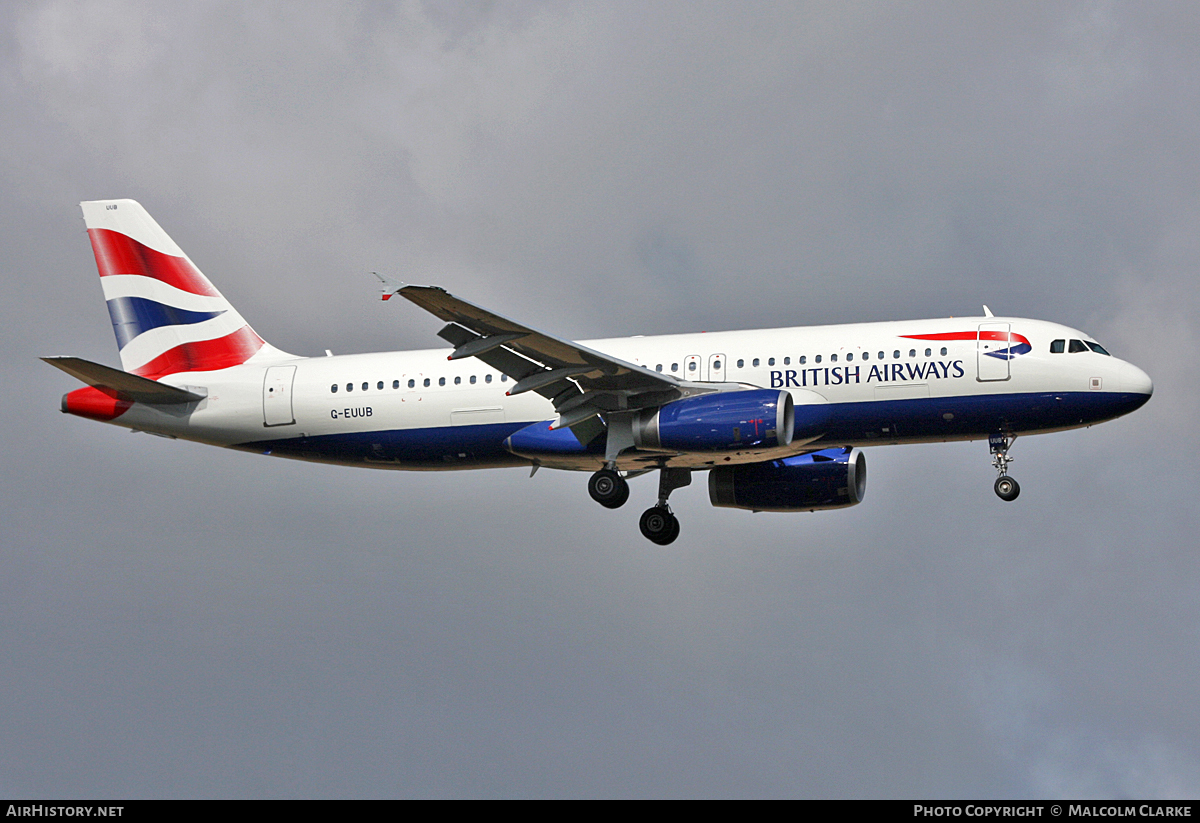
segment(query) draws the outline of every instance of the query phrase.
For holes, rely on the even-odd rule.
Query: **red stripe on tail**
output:
[[[264,345],[264,341],[246,325],[239,330],[220,338],[181,344],[167,351],[140,367],[133,370],[135,374],[155,380],[177,372],[218,370],[242,364]]]
[[[183,291],[206,296],[221,296],[201,272],[187,258],[168,255],[150,248],[123,234],[109,229],[87,229],[101,277],[126,274],[147,276],[159,280]]]

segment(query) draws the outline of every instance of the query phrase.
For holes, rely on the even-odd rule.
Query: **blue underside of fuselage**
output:
[[[928,442],[979,439],[996,433],[1023,434],[1073,428],[1101,422],[1135,411],[1149,399],[1148,395],[1133,393],[1079,392],[1071,393],[1034,393],[910,399],[831,404],[831,429],[808,447]],[[505,439],[530,423],[524,422],[356,432],[258,441],[239,444],[234,448],[290,458],[342,464],[356,464],[385,468],[439,470],[529,465],[530,459],[514,456],[505,447]],[[601,437],[588,450],[603,453]]]

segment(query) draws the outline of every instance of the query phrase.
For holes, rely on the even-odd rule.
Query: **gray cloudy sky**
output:
[[[0,534],[0,796],[1194,796],[1200,794],[1200,562],[1196,542],[1200,213],[1200,10],[1191,3],[696,3],[692,2],[126,3],[51,0],[0,4],[0,208],[6,311]],[[980,307],[1077,325],[1155,378],[1155,398],[1133,416],[1092,429],[1020,440],[1013,452],[1024,494],[1011,506],[995,499],[985,443],[871,449],[868,500],[847,512],[767,516],[709,508],[703,482],[673,496],[684,534],[666,550],[639,537],[636,516],[654,498],[653,480],[634,481],[631,505],[614,513],[589,501],[583,475],[515,470],[456,474],[387,473],[290,463],[148,437],[58,414],[59,396],[76,385],[35,357],[61,353],[118,363],[77,201],[138,198],[267,340],[303,355],[435,346],[438,323],[411,306],[379,303],[369,269],[439,286],[572,338],[980,313]]]

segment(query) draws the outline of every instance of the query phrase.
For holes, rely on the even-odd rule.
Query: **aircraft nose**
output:
[[[1120,373],[1122,391],[1133,393],[1143,394],[1149,397],[1153,392],[1153,384],[1151,379],[1144,371],[1130,363],[1123,363]]]

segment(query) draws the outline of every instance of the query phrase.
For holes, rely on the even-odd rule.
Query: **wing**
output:
[[[700,386],[628,362],[512,321],[454,296],[439,287],[401,284],[376,275],[384,284],[384,300],[396,293],[448,323],[438,334],[456,347],[449,360],[475,357],[517,381],[508,394],[513,396],[531,390],[551,400],[559,417],[554,428],[574,426],[600,414],[658,406],[682,397],[714,391],[714,386]]]

